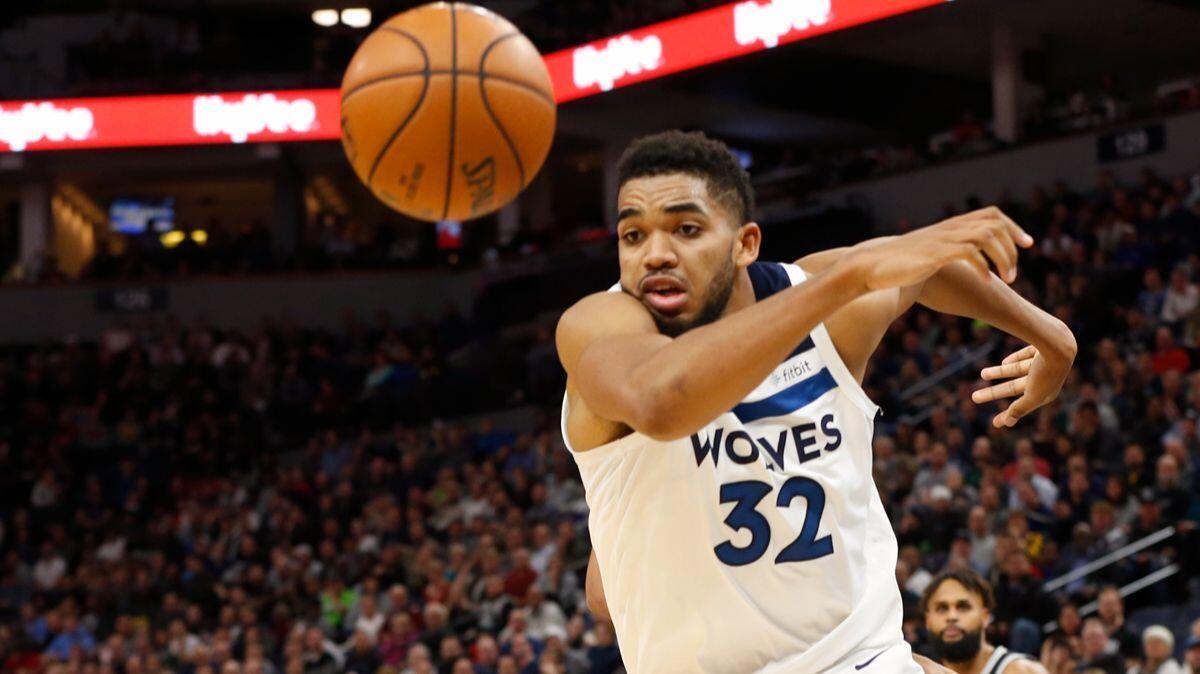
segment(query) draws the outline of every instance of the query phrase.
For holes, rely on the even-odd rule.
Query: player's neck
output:
[[[733,290],[722,316],[726,316],[754,304],[757,300],[752,282],[751,282],[749,274],[744,268],[736,272]]]
[[[985,642],[981,647],[973,659],[965,662],[943,662],[944,665],[958,674],[980,674],[993,653],[995,648]]]

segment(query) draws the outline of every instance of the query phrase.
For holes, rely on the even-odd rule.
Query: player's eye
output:
[[[685,223],[679,226],[678,230],[683,236],[688,237],[696,236],[700,233],[701,229],[698,225],[691,223]]]
[[[628,244],[633,244],[638,242],[641,237],[641,232],[631,228],[622,235],[622,240]]]

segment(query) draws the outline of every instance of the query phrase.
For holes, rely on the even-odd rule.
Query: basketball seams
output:
[[[485,47],[480,60],[478,79],[481,99],[486,113],[502,136],[516,163],[519,175],[519,182],[523,190],[526,184],[523,162],[512,140],[507,131],[495,115],[487,95],[485,66],[492,49],[505,40],[521,34],[517,32],[512,32],[496,38]]]
[[[421,41],[411,34],[401,29],[384,26],[389,32],[408,38],[417,47],[422,57],[424,66],[422,71],[425,75],[422,86],[421,92],[415,105],[402,122],[395,130],[380,150],[373,161],[365,183],[370,187],[374,176],[382,159],[401,133],[414,118],[424,102],[429,89],[432,78],[428,75],[430,63],[427,51]],[[360,85],[342,97],[341,101],[343,105],[348,96],[361,88]]]
[[[446,219],[449,212],[453,182],[453,170],[454,166],[457,119],[457,69],[458,60],[457,37],[457,10],[455,2],[450,2],[451,33],[451,87],[450,110],[449,145],[447,167],[445,197],[442,219]]]
[[[508,83],[528,91],[536,95],[551,106],[557,106],[556,102],[551,94],[547,94],[544,90],[537,86],[521,80],[503,75],[492,73],[484,73],[482,78],[491,79]],[[460,75],[475,75],[475,73],[460,73]]]
[[[423,75],[431,77],[442,75],[455,75],[459,77],[481,77],[478,71],[458,71],[447,69],[426,69],[417,71],[407,71],[380,76],[358,85],[342,96],[342,104],[353,94],[371,86],[397,79],[401,79]],[[483,73],[482,77],[504,82],[523,89],[537,96],[550,105],[556,105],[554,99],[539,87],[519,79],[493,73]]]
[[[342,95],[341,100],[343,104],[354,94],[373,85],[388,81],[407,78],[411,77],[422,76],[428,77],[436,74],[447,74],[443,71],[434,71],[423,69],[422,70],[394,73],[377,77],[358,84]]]
[[[414,44],[422,62],[415,61],[412,48],[385,39],[365,45],[371,57],[349,73],[340,98],[343,122],[371,116],[370,124],[346,127],[345,134],[368,133],[373,141],[386,137],[374,155],[347,153],[355,167],[368,169],[363,181],[378,196],[401,213],[418,207],[420,219],[436,220],[459,216],[469,183],[473,204],[498,189],[506,202],[513,187],[519,192],[533,179],[533,166],[541,164],[541,137],[528,158],[521,155],[527,151],[525,134],[536,132],[523,126],[523,118],[545,119],[545,112],[557,108],[553,88],[532,62],[538,55],[527,39],[509,40],[523,35],[506,21],[483,27],[466,13],[459,17],[459,3],[467,13],[470,7],[464,2],[446,2],[428,6],[431,10],[417,23],[424,28],[380,26],[378,30]],[[424,188],[414,197],[415,182],[409,187],[408,198],[412,203],[395,201],[391,190],[383,191],[397,171],[408,172],[416,149],[439,165],[445,152],[446,183],[443,195]],[[492,185],[498,176],[492,158],[502,159],[504,151],[495,143],[502,138],[518,170],[519,184],[513,185],[510,172],[501,185]],[[473,138],[488,145],[487,175],[468,165],[466,151]],[[457,81],[469,75],[478,79],[479,102],[468,92],[474,83]],[[459,107],[463,116],[464,148],[460,153],[457,140]],[[441,181],[434,166],[432,175],[425,169],[425,183]],[[445,14],[450,11],[450,41],[445,42]],[[440,219],[435,208],[440,196],[444,201]],[[426,29],[438,39],[426,46]],[[461,17],[464,31],[461,46],[457,26]],[[412,180],[418,180],[425,161],[421,162]],[[522,111],[514,117],[510,113],[509,104]],[[450,77],[449,88],[436,77]],[[450,48],[451,59],[444,59],[446,46]],[[488,73],[489,67],[497,67],[501,72]],[[396,112],[403,113],[397,127]],[[369,90],[359,101],[358,92]],[[422,78],[419,88],[412,78]],[[532,84],[527,74],[540,81]],[[408,176],[400,175],[401,185]],[[498,15],[487,13],[495,21]]]

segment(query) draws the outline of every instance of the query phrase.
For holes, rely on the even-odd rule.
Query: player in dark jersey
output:
[[[922,603],[926,626],[941,664],[957,674],[1047,674],[1047,670],[1038,662],[1026,655],[1010,651],[1002,646],[993,646],[986,641],[986,629],[990,622],[994,603],[993,593],[989,583],[972,570],[943,572],[931,581],[924,592]]]

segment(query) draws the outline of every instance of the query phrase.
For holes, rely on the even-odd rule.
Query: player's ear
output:
[[[733,250],[735,264],[743,267],[748,266],[758,259],[761,243],[762,233],[758,224],[754,222],[749,222],[740,226],[737,232],[735,244]]]

